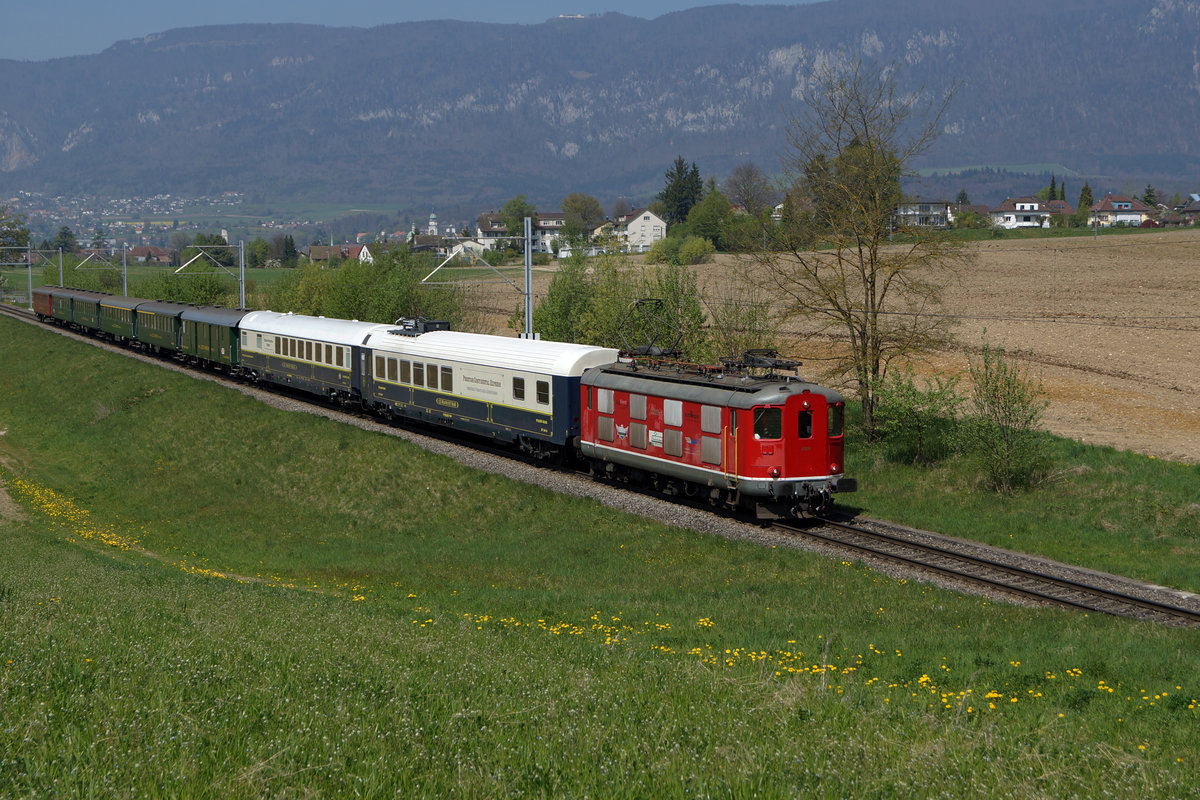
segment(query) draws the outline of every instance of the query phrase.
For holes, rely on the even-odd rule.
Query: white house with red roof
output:
[[[1002,203],[989,211],[993,226],[1006,229],[1031,228],[1048,228],[1052,211],[1047,202],[1036,196],[1025,196],[1016,198],[1008,198]]]

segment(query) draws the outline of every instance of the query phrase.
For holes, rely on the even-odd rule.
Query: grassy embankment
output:
[[[0,319],[0,476],[15,503],[0,523],[0,796],[291,796],[760,796],[1196,797],[1200,746],[1200,653],[1195,632],[1072,613],[1014,608],[886,577],[852,563],[713,539],[481,474],[383,435],[262,406],[238,393]],[[1040,509],[1077,495],[1101,517],[1076,554],[1167,575],[1190,556],[1155,555],[1153,538],[1132,548],[1150,522],[1116,514],[1132,481],[1154,487],[1163,516],[1183,520],[1169,541],[1194,554],[1196,512],[1171,493],[1178,465],[1062,445],[1086,464],[1025,501]],[[935,527],[956,506],[959,524],[984,523],[1028,549],[1064,548],[1056,529],[1024,528],[1022,507],[969,492],[962,479],[869,464],[861,452],[850,463],[871,489],[853,498],[866,510]]]

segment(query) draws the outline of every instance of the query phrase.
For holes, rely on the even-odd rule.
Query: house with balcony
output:
[[[1010,230],[1022,228],[1048,228],[1053,212],[1047,202],[1036,196],[1025,196],[1016,198],[1007,198],[1003,203],[991,209],[990,216],[993,226]]]
[[[1120,225],[1135,227],[1152,218],[1155,211],[1138,199],[1107,193],[1102,200],[1092,206],[1089,215],[1089,225],[1100,227],[1109,227]]]
[[[951,204],[946,201],[927,201],[914,198],[913,200],[901,204],[895,209],[894,223],[897,228],[909,228],[913,227],[930,228],[948,228],[952,220],[952,213]]]

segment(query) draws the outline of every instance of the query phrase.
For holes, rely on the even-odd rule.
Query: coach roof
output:
[[[422,359],[430,359],[483,365],[551,375],[578,376],[591,367],[616,362],[619,353],[615,349],[560,342],[524,339],[451,331],[433,331],[415,337],[392,334],[382,331],[372,334],[367,344],[376,350]]]
[[[382,332],[394,326],[368,322],[352,321],[268,311],[257,311],[246,314],[239,325],[243,331],[321,341],[334,344],[356,346],[361,345],[369,334],[377,330]]]

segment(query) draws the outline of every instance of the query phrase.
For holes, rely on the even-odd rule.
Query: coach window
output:
[[[282,355],[282,341],[281,337],[276,336],[274,339],[274,347],[276,355]]]
[[[413,385],[418,386],[424,386],[424,365],[419,362],[413,362]]]
[[[549,381],[537,381],[536,385],[537,393],[537,403],[544,405],[549,405],[550,401],[550,396]]]
[[[248,333],[245,331],[241,331],[241,344],[243,348],[246,348],[248,343]]]
[[[381,380],[386,377],[385,360],[383,356],[377,355],[375,357],[375,376],[377,380]]]
[[[262,334],[256,334],[256,349],[261,351],[263,347]]]
[[[333,346],[326,343],[325,348],[325,364],[333,365],[334,361],[333,354]]]
[[[838,437],[843,435],[844,415],[844,407],[840,404],[828,406],[828,422],[827,435],[830,437]]]
[[[411,384],[412,380],[411,376],[412,372],[411,369],[411,363],[407,360],[400,360],[400,382],[406,384]]]
[[[782,434],[782,409],[773,407],[754,408],[754,434],[756,439],[780,439]]]
[[[343,348],[340,347],[335,349],[336,361],[337,366],[342,367],[343,365]]]
[[[512,392],[514,400],[524,400],[525,396],[524,378],[513,377],[512,382]]]
[[[398,378],[398,367],[397,360],[393,358],[388,358],[388,380],[394,383]]]
[[[811,438],[813,431],[813,414],[811,410],[800,410],[798,417],[798,437],[804,439]]]
[[[449,392],[453,390],[453,373],[452,368],[444,366],[441,369],[441,389],[444,391]]]
[[[427,387],[431,389],[438,389],[438,366],[433,364],[426,364]]]
[[[313,343],[310,341],[305,341],[305,360],[309,361],[313,361]]]

